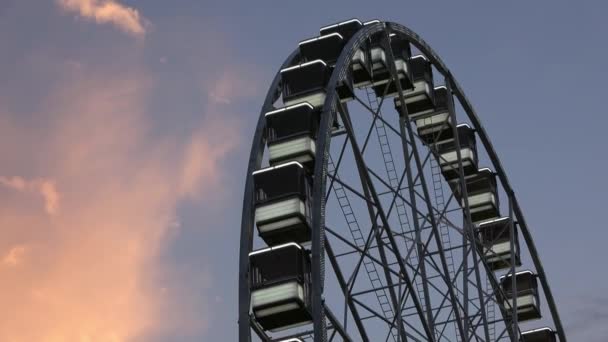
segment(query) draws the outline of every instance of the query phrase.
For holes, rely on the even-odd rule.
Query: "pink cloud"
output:
[[[55,186],[55,184],[52,180],[38,179],[29,181],[18,176],[14,176],[9,178],[0,176],[0,185],[19,191],[27,191],[40,194],[43,199],[46,213],[50,215],[54,215],[57,213],[59,205],[59,195]]]
[[[145,22],[144,18],[140,15],[139,11],[131,7],[126,6],[114,0],[57,0],[57,4],[65,11],[70,13],[74,13],[84,18],[92,20],[100,24],[111,24],[129,34],[136,36],[142,36],[146,34]]]
[[[2,86],[8,89],[24,89],[21,95],[17,91],[0,93],[0,228],[0,301],[7,310],[0,311],[0,341],[19,342],[131,342],[153,340],[156,336],[203,335],[218,314],[217,298],[209,293],[214,281],[211,267],[175,264],[164,258],[180,232],[189,230],[188,221],[178,215],[177,208],[186,201],[197,201],[185,207],[211,204],[223,207],[222,199],[232,196],[223,164],[232,157],[237,146],[248,146],[241,133],[243,117],[234,104],[259,95],[258,75],[239,61],[230,59],[235,57],[219,34],[209,35],[218,41],[211,52],[206,44],[191,44],[199,39],[200,26],[181,29],[181,17],[168,32],[173,32],[168,40],[179,42],[177,47],[167,48],[166,63],[186,57],[194,85],[203,99],[198,119],[172,110],[161,118],[150,110],[160,94],[168,94],[166,82],[146,64],[140,44],[102,46],[94,59],[78,53],[87,42],[78,41],[73,50],[63,47],[63,37],[48,35],[48,46],[36,46],[33,51],[25,51],[17,67],[24,79],[12,78]],[[111,2],[63,0],[57,4],[70,13],[95,20],[94,7]],[[113,25],[137,37],[145,34],[145,19],[136,14],[143,34],[109,20],[97,22]],[[183,32],[193,32],[195,39],[184,39]],[[204,220],[197,229],[213,229]],[[122,58],[107,59],[106,50]],[[163,101],[174,102],[170,94]],[[211,94],[218,96],[219,101],[213,101]]]
[[[26,251],[26,247],[22,245],[18,245],[13,247],[2,257],[2,263],[7,266],[10,267],[17,267],[23,261],[24,255]]]
[[[40,105],[45,111],[26,115],[0,107],[0,160],[10,161],[11,173],[0,178],[0,224],[3,236],[0,242],[0,301],[7,310],[0,311],[0,341],[31,342],[66,342],[79,341],[102,342],[129,342],[158,330],[197,331],[205,327],[205,316],[199,312],[201,308],[188,306],[180,297],[185,295],[154,277],[159,273],[159,257],[177,228],[176,208],[181,201],[207,196],[215,190],[223,178],[218,166],[235,147],[236,139],[216,139],[223,136],[237,136],[234,126],[210,109],[191,134],[184,137],[169,136],[153,131],[153,123],[146,113],[147,102],[155,82],[144,73],[133,70],[117,75],[91,71],[84,67],[56,84]],[[29,122],[33,118],[46,128],[41,131]],[[199,283],[203,286],[208,283],[207,274],[201,273]],[[167,318],[167,309],[173,313]]]
[[[235,65],[231,68],[225,68],[218,78],[213,83],[213,85],[208,92],[208,97],[213,104],[231,104],[235,98],[240,99],[249,98],[260,93],[260,86],[256,81],[260,78],[253,74],[253,72],[242,66]]]

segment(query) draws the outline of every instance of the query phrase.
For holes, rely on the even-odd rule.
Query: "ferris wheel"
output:
[[[350,20],[320,28],[319,37],[303,40],[281,66],[268,91],[256,128],[247,171],[242,218],[239,270],[239,341],[482,341],[567,342],[545,272],[512,187],[480,119],[450,71],[430,47],[414,31],[393,22]]]

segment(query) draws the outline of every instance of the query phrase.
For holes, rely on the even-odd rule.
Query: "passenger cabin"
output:
[[[370,39],[362,44],[360,49],[356,51],[351,62],[353,85],[356,89],[373,84],[373,69],[380,70],[386,67],[386,55],[384,49]],[[322,35],[332,32],[337,32],[343,35],[344,38],[347,42],[358,30],[367,25],[379,23],[379,20],[373,20],[363,23],[356,19],[351,20],[321,28]]]
[[[335,32],[299,42],[300,57],[306,62],[310,62],[318,60],[322,60],[329,68],[331,73],[344,47],[347,42],[340,33]],[[339,84],[336,90],[341,101],[344,102],[354,99],[353,82],[351,73],[347,73],[346,79]]]
[[[380,42],[380,36],[378,35],[375,37],[371,39],[373,39],[370,44],[370,55],[372,70],[372,86],[377,86],[382,84],[386,85],[387,81],[388,83],[389,75],[387,69],[387,58],[386,53],[383,47]]]
[[[413,85],[410,89],[404,90],[404,99],[408,116],[412,113],[417,113],[424,112],[431,113],[435,108],[434,103],[432,69],[430,63],[426,57],[422,55],[418,55],[410,58],[409,61],[410,75]],[[398,110],[401,104],[400,99],[395,99],[395,105]],[[401,110],[399,110],[400,116],[401,114]]]
[[[413,88],[412,80],[410,78],[410,74],[408,64],[411,54],[410,44],[407,40],[400,38],[394,34],[389,35],[391,50],[393,54],[396,73],[403,92],[405,92]],[[397,83],[392,80],[391,73],[387,66],[387,68],[375,70],[373,75],[374,83],[373,89],[377,97],[393,97],[398,95],[398,90]]]
[[[255,195],[255,221],[261,238],[270,246],[292,241],[302,243],[310,240],[311,236],[310,223],[311,199],[311,181],[304,167],[299,162],[289,162],[253,172]]]
[[[557,341],[555,332],[549,327],[542,328],[528,331],[522,332],[520,340],[522,342],[555,342]]]
[[[497,191],[496,178],[494,173],[489,168],[484,168],[477,171],[476,173],[465,179],[468,201],[472,222],[478,224],[484,221],[494,219],[499,217],[499,204]],[[464,208],[465,206],[460,189],[459,179],[454,179],[451,184],[453,190],[456,197]]]
[[[269,162],[271,166],[289,161],[296,161],[306,165],[312,166],[314,160],[316,148],[316,139],[318,131],[319,121],[319,111],[315,110],[313,106],[306,102],[297,104],[265,113],[267,143],[269,154]]]
[[[325,36],[323,35],[328,35],[334,33],[339,33],[347,42],[363,27],[363,23],[357,19],[351,19],[349,20],[330,25],[322,27],[320,30],[320,35]]]
[[[369,40],[369,46],[372,74],[372,80],[371,84],[374,85],[382,83],[386,83],[388,80],[386,72],[388,64],[387,63],[387,55],[385,50],[381,43],[383,38],[383,32],[373,35]],[[381,22],[378,20],[371,20],[363,23],[363,25],[366,26],[376,24]],[[361,84],[357,86],[366,86],[369,84]]]
[[[351,62],[351,70],[354,87],[361,87],[371,83],[372,76],[371,69],[371,57],[368,43],[364,45],[356,51]],[[364,25],[357,19],[352,19],[350,20],[327,26],[321,28],[320,31],[321,36],[329,35],[335,33],[340,34],[343,38],[345,45]]]
[[[514,298],[516,298],[517,314],[518,321],[523,321],[541,318],[540,305],[540,299],[538,291],[537,276],[528,270],[526,271],[522,271],[515,274],[516,289],[513,292],[512,283],[512,276],[509,274],[500,278],[501,287],[506,297],[503,300],[504,309],[508,318],[512,317],[512,310],[514,303]]]
[[[297,243],[289,243],[256,251],[249,253],[250,274],[251,306],[255,318],[264,330],[277,331],[286,329],[311,322],[310,303],[310,269],[310,258],[307,251]]]
[[[353,84],[354,88],[359,88],[371,84],[372,80],[372,71],[371,56],[371,52],[369,48],[369,44],[364,43],[362,48],[358,49],[355,53],[352,59],[351,64],[351,68]]]
[[[331,68],[322,60],[318,59],[313,61],[307,62],[289,67],[281,70],[282,84],[282,95],[284,106],[291,106],[303,102],[307,102],[316,109],[320,109],[323,105],[325,100],[327,83],[331,75]]]
[[[460,174],[460,166],[458,156],[458,147],[460,147],[460,159],[465,177],[475,174],[477,170],[478,161],[475,134],[475,130],[466,124],[457,125],[457,130],[459,146],[456,144],[456,140],[452,138],[448,140],[438,142],[434,144],[435,150],[442,173],[447,181],[458,181]]]
[[[449,95],[446,87],[444,86],[434,87],[434,93],[435,105],[434,110],[424,110],[420,112],[408,113],[408,117],[415,121],[419,137],[427,144],[435,144],[436,142],[445,141],[453,138],[453,127],[448,108]],[[397,110],[400,111],[398,104],[400,102],[396,98],[395,105]]]
[[[515,266],[521,266],[519,244],[517,231],[517,227],[514,222],[514,248],[512,252],[511,247],[511,225],[512,221],[508,216],[483,222],[478,225],[477,229],[478,235],[482,245],[484,258],[489,267],[493,270],[497,270],[511,267],[512,262],[511,257],[513,254]]]
[[[322,60],[327,64],[331,66],[335,65],[336,62],[341,53],[344,46],[347,42],[340,33],[336,32],[301,41],[299,44],[300,56],[306,61]]]

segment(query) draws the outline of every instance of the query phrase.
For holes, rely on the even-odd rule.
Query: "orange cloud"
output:
[[[53,181],[41,179],[31,181],[27,181],[21,177],[17,176],[14,176],[10,178],[0,176],[0,185],[20,191],[28,191],[38,193],[44,198],[45,210],[49,215],[53,215],[57,213],[59,205],[59,195],[56,189]]]
[[[232,68],[226,68],[216,81],[215,80],[214,85],[208,92],[208,98],[213,105],[222,105],[231,104],[235,98],[241,99],[251,97],[260,93],[260,86],[256,81],[258,77],[253,76],[251,71],[242,66],[235,66]]]
[[[159,329],[194,329],[205,324],[192,308],[176,308],[170,304],[178,296],[171,287],[156,280],[160,253],[168,244],[173,230],[177,229],[176,208],[181,201],[211,192],[221,178],[218,165],[234,147],[234,139],[217,139],[213,137],[237,136],[232,125],[212,113],[201,119],[200,127],[185,137],[168,136],[153,130],[153,123],[146,114],[146,103],[155,82],[134,70],[118,76],[88,71],[84,67],[54,89],[42,105],[44,112],[27,115],[0,108],[0,159],[10,166],[10,174],[0,174],[0,304],[0,341],[21,342],[127,342],[137,340]],[[41,131],[27,121],[33,118],[45,128]],[[172,308],[171,315],[167,315],[166,308]]]
[[[143,18],[136,9],[123,5],[113,0],[57,0],[57,4],[63,9],[68,12],[75,13],[82,17],[93,20],[98,23],[103,24],[112,24],[127,33],[136,36],[143,36],[146,32]]]
[[[10,249],[6,255],[2,258],[2,263],[7,266],[11,267],[15,267],[19,265],[22,261],[26,250],[25,246],[14,246],[14,247]]]

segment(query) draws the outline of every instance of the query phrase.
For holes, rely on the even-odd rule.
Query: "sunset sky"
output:
[[[544,1],[504,3],[386,1],[384,7],[368,2],[282,1],[132,0],[0,0],[0,342],[153,342],[236,341],[238,252],[243,183],[253,130],[267,87],[281,62],[301,40],[317,35],[320,26],[354,17],[395,21],[414,29],[432,45],[450,67],[476,107],[510,177],[536,241],[570,340],[574,341],[605,342],[608,335],[608,299],[606,206],[608,157],[606,152],[608,31],[607,2]]]

